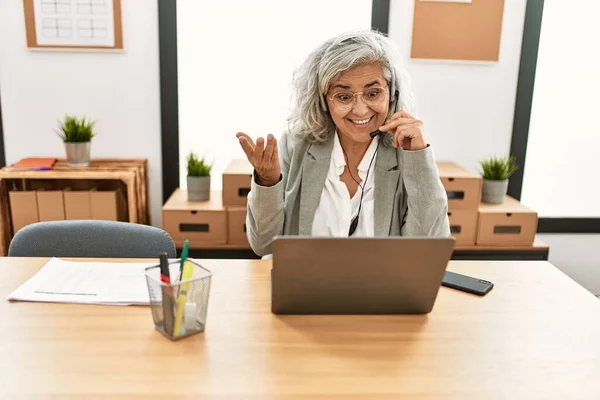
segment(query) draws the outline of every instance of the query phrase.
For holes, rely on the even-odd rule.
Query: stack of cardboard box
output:
[[[193,248],[199,245],[224,245],[227,241],[227,214],[222,205],[221,193],[215,191],[210,193],[210,200],[206,201],[187,201],[187,192],[177,189],[163,206],[162,211],[162,223],[163,229],[169,233],[175,242],[176,246],[181,247],[187,238],[190,242],[190,247]]]
[[[223,175],[223,192],[212,191],[209,201],[187,201],[187,192],[177,189],[164,205],[162,213],[163,229],[171,235],[178,247],[182,246],[184,241],[188,238],[191,248],[208,247],[218,248],[226,246],[244,248],[249,247],[246,235],[246,214],[247,196],[250,190],[253,167],[247,160],[237,159],[231,161]]]
[[[118,190],[97,191],[42,190],[18,191],[9,191],[12,228],[14,234],[23,227],[32,223],[44,221],[84,219],[94,219],[120,221],[127,221],[127,205],[122,192]]]
[[[447,162],[438,162],[438,166],[440,178],[448,196],[448,214],[452,236],[456,239],[456,245],[471,246],[475,245],[477,236],[478,210],[481,198],[482,180],[481,176],[470,172],[453,163]]]
[[[534,242],[538,221],[538,216],[536,212],[524,206],[519,201],[507,195],[503,204],[491,204],[481,203],[479,209],[479,216],[477,237],[476,246],[531,246]]]
[[[253,168],[251,164],[245,159],[233,159],[223,174],[223,204],[227,211],[228,228],[227,243],[234,245],[244,245],[249,246],[246,233],[247,196],[250,191]]]
[[[182,246],[185,239],[189,239],[191,248],[231,247],[244,248],[249,247],[246,234],[246,218],[247,196],[250,190],[253,168],[247,160],[237,159],[231,161],[223,175],[223,192],[211,192],[211,200],[203,202],[187,202],[187,193],[177,189],[163,207],[163,227],[173,238],[177,246]],[[438,166],[442,183],[447,192],[449,209],[448,213],[452,235],[456,240],[457,247],[485,246],[507,246],[532,245],[537,227],[537,213],[521,205],[518,201],[507,196],[505,203],[497,205],[481,203],[482,179],[480,175],[468,171],[453,163],[441,161]]]
[[[440,177],[448,196],[448,213],[452,235],[456,240],[457,247],[481,246],[527,246],[533,244],[537,227],[537,213],[523,205],[515,199],[507,196],[503,204],[491,204],[481,203],[482,185],[483,181],[481,176],[468,171],[454,163],[448,162],[438,162]]]

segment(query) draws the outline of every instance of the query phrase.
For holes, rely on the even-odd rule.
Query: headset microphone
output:
[[[359,204],[359,208],[356,216],[352,220],[349,228],[349,232],[348,236],[352,236],[356,230],[358,226],[359,218],[362,206],[362,202],[364,193],[364,186],[368,180],[370,168],[374,160],[381,142],[381,138],[378,144],[374,154],[369,164],[365,180],[362,186],[358,184],[361,189],[361,196]],[[376,136],[381,135],[382,140],[389,142],[392,135],[385,135],[383,131],[377,130],[369,134],[371,138],[375,138]],[[394,93],[394,112],[397,112],[398,106],[399,91],[392,89]],[[321,100],[321,104],[324,110],[326,110],[323,97]],[[391,81],[394,83],[394,80]]]
[[[394,100],[393,100],[395,104],[394,107],[394,112],[397,112],[398,104],[399,91],[398,90],[394,90]],[[382,138],[384,133],[379,130],[377,130],[372,132],[371,131],[370,136],[371,138],[375,138],[376,136],[381,135]]]

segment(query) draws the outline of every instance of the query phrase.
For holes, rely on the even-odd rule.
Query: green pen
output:
[[[179,279],[181,282],[183,270],[183,265],[188,256],[189,248],[189,241],[187,238],[184,243],[181,255],[180,262],[180,275]]]

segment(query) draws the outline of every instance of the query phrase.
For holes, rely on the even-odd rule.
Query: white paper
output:
[[[156,265],[158,263],[119,263],[97,262],[81,262],[65,261],[54,257],[32,277],[8,296],[8,300],[43,302],[126,305],[148,305],[150,301],[145,275],[145,267]]]
[[[34,0],[34,8],[37,45],[82,46],[103,46],[114,47],[115,43],[114,32],[113,0]]]

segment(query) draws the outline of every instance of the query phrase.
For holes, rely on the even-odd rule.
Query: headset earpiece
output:
[[[390,90],[390,94],[391,98],[390,99],[390,103],[391,103],[396,100],[398,96],[398,92],[395,87],[395,80],[393,77],[392,80]]]

